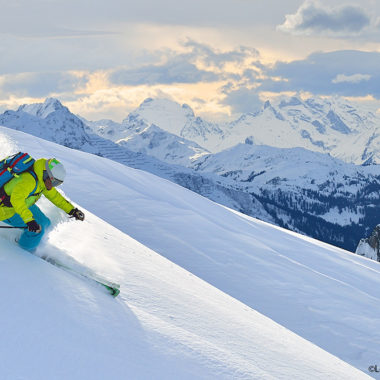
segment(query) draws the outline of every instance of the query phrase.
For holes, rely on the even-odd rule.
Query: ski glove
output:
[[[70,211],[69,215],[70,215],[76,219],[76,220],[80,220],[83,221],[85,217],[84,213],[78,209],[76,208],[74,208],[74,209]]]
[[[40,231],[42,230],[40,225],[34,220],[31,221],[26,223],[28,231],[38,233],[42,232]]]

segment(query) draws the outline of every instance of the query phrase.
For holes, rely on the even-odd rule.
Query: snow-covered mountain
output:
[[[115,300],[103,293],[101,289],[70,275],[19,249],[14,242],[15,231],[0,231],[0,295],[2,302],[0,321],[2,335],[0,377],[6,380],[25,377],[29,380],[62,379],[116,379],[232,379],[366,379],[369,365],[375,365],[380,355],[378,320],[380,309],[378,291],[380,284],[380,264],[376,262],[262,222],[225,208],[181,187],[146,172],[133,169],[109,160],[54,144],[11,129],[0,128],[0,144],[5,154],[26,149],[35,157],[55,155],[65,163],[68,175],[61,189],[87,213],[84,223],[70,220],[48,202],[39,202],[54,223],[48,237],[37,253],[58,257],[72,264],[85,266],[121,284],[121,295]]]
[[[258,145],[266,145],[282,148],[302,147],[309,150],[330,154],[347,162],[358,164],[367,164],[380,163],[380,118],[374,111],[363,106],[359,108],[340,98],[331,99],[311,98],[304,101],[296,97],[282,98],[272,103],[267,101],[259,112],[244,114],[236,121],[219,125],[207,122],[196,116],[189,106],[185,105],[181,106],[177,103],[166,99],[147,99],[122,122],[128,129],[140,123],[149,125],[154,124],[169,132],[193,141],[212,152],[218,152],[243,142],[248,139]]]
[[[73,114],[56,99],[47,99],[44,103],[22,106],[16,111],[7,111],[0,116],[0,124],[69,147],[102,156],[131,167],[144,170],[179,184],[216,202],[251,215],[255,215],[263,220],[273,222],[273,218],[266,212],[261,204],[253,195],[237,190],[232,182],[216,175],[204,175],[196,172],[190,168],[163,162],[152,156],[130,150],[110,140],[97,135],[92,131],[97,128],[94,124],[90,127],[84,124],[82,120]],[[188,163],[190,156],[200,156],[206,152],[198,147],[195,143],[191,143],[187,146],[181,145],[182,138],[171,139],[168,133],[164,132],[164,143],[170,141],[173,147],[179,145],[176,158]],[[153,136],[149,132],[145,135],[143,130],[141,134],[135,132],[134,143],[139,138],[143,140],[145,136]],[[160,136],[160,132],[154,126],[147,129],[156,136]],[[160,143],[156,151],[164,153],[163,149]],[[152,144],[147,139],[147,145]],[[182,156],[185,152],[189,155]]]
[[[150,155],[165,162],[185,166],[190,166],[193,160],[205,155],[209,152],[195,143],[167,132],[154,125],[151,125],[140,131],[136,132],[125,138],[116,141],[116,143],[133,151]]]
[[[203,173],[214,173],[239,183],[241,191],[254,195],[264,206],[267,212],[271,214],[276,224],[342,247],[354,251],[360,238],[365,235],[377,224],[380,213],[380,165],[360,166],[349,164],[325,154],[309,151],[302,148],[282,149],[259,145],[241,144],[216,154],[207,155],[194,162],[193,167]]]
[[[9,110],[0,115],[0,125],[2,125],[34,135],[56,143],[77,149],[90,149],[89,135],[85,132],[86,127],[82,121],[76,117],[64,106],[56,99],[49,98],[43,103],[20,106],[16,111]]]
[[[307,149],[324,153],[329,153],[333,156],[349,162],[360,164],[380,163],[380,118],[374,113],[368,110],[355,107],[341,98],[329,99],[313,98],[303,101],[296,97],[279,100],[272,105],[268,100],[259,113],[244,115],[238,120],[230,125],[231,134],[235,136],[240,134],[241,137],[251,137],[254,143],[286,148],[293,147],[303,147]]]
[[[128,128],[134,128],[142,123],[149,125],[153,124],[168,132],[184,138],[190,140],[197,142],[201,146],[207,147],[207,142],[209,138],[214,139],[215,135],[223,138],[223,131],[217,124],[205,121],[201,118],[196,116],[190,106],[186,104],[181,105],[171,100],[162,98],[158,99],[147,98],[137,109],[129,114],[127,118],[123,120],[123,124]]]
[[[86,126],[86,130],[96,134],[97,135],[115,142],[120,139],[125,138],[128,134],[124,125],[121,124],[108,119],[104,119],[96,121],[91,121],[87,120],[80,115],[76,115],[79,119],[83,121]]]
[[[108,120],[104,120],[93,122],[82,119],[93,133],[110,140],[127,149],[134,152],[146,154],[154,157],[164,162],[185,166],[190,166],[192,161],[210,152],[193,142],[166,131],[153,124],[149,125],[143,121],[136,125],[128,125],[128,128],[123,124],[119,124]]]

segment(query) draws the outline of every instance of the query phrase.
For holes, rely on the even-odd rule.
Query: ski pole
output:
[[[23,227],[19,226],[21,227],[11,226],[0,226],[0,228],[8,228],[13,229],[17,228],[21,229],[25,229],[28,227],[26,226]]]

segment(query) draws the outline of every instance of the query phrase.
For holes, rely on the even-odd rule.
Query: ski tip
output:
[[[116,298],[120,293],[120,289],[118,288],[111,288],[110,292],[113,297]]]
[[[106,284],[100,283],[102,285],[106,288],[110,295],[111,295],[115,298],[120,294],[120,290],[119,285],[111,286]]]

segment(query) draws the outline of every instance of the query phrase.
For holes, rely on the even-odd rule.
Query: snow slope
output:
[[[121,284],[122,295],[115,301],[98,287],[76,278],[21,250],[13,242],[15,231],[0,231],[0,298],[3,305],[1,315],[0,375],[2,379],[78,379],[219,378],[276,379],[367,378],[365,374],[350,366],[347,362],[364,371],[380,357],[378,322],[380,309],[378,290],[380,283],[380,267],[377,263],[233,212],[181,187],[148,173],[126,167],[106,159],[73,150],[6,128],[0,128],[0,145],[4,155],[20,148],[37,157],[55,155],[65,163],[69,176],[61,189],[87,211],[86,222],[67,221],[67,217],[46,201],[40,204],[52,220],[54,227],[39,253],[57,256],[79,267],[83,265]]]

